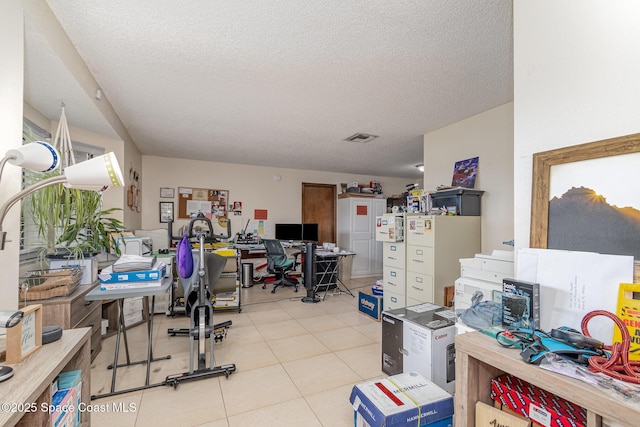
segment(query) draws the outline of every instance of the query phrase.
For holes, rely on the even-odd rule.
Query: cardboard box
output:
[[[382,371],[389,375],[412,372],[417,372],[451,394],[455,392],[455,312],[448,308],[429,303],[423,303],[418,305],[383,311],[382,316]]]
[[[447,286],[444,288],[445,294],[445,296],[443,304],[445,307],[454,307],[455,290],[455,286]]]
[[[103,269],[98,276],[101,283],[112,283],[135,282],[158,281],[165,277],[166,273],[166,264],[161,261],[156,261],[153,268],[150,270],[121,272],[113,272],[111,265]]]
[[[478,401],[475,408],[475,427],[493,427],[497,426],[514,427],[529,427],[531,423],[527,420],[522,418],[502,411],[498,408],[495,408],[482,402]]]
[[[527,419],[527,418],[516,412],[510,409],[506,406],[505,405],[501,405],[498,401],[494,401],[494,408],[498,409],[510,415],[512,415],[518,418],[527,422],[527,423],[526,427],[532,427],[532,422]]]
[[[382,320],[381,319],[381,314],[383,310],[383,297],[370,294],[366,292],[360,291],[358,297],[358,310],[362,313],[369,316],[378,321]]]
[[[491,380],[491,396],[494,400],[540,425],[547,427],[571,426],[586,427],[586,413],[585,409],[509,374],[506,374]]]
[[[448,427],[452,426],[453,404],[453,397],[448,393],[418,373],[412,372],[397,375],[382,379],[378,379],[355,385],[352,390],[350,400],[354,409],[354,421],[356,426],[385,427],[423,426],[436,427]]]

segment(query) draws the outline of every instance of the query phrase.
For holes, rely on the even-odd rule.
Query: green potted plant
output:
[[[81,258],[84,254],[97,253],[116,247],[113,234],[123,230],[123,226],[121,221],[110,216],[117,208],[103,210],[101,193],[94,191],[90,191],[67,188],[60,184],[40,189],[31,196],[31,213],[34,221],[38,226],[38,234],[46,244],[45,249],[46,254],[65,252],[72,258],[76,259]]]
[[[84,265],[85,269],[81,283],[86,284],[92,283],[97,277],[97,262],[96,255],[112,248],[119,253],[114,234],[123,231],[123,225],[121,221],[110,216],[117,208],[102,210],[102,195],[98,192],[67,188],[60,184],[38,190],[31,195],[31,214],[34,222],[38,227],[38,234],[45,245],[39,257],[41,261],[46,257],[51,268],[59,268],[65,266]]]

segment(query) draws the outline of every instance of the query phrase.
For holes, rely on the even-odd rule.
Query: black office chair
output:
[[[262,239],[266,251],[267,265],[267,272],[275,274],[276,280],[272,282],[265,282],[261,288],[266,289],[266,284],[274,284],[271,293],[275,293],[278,286],[294,286],[297,293],[300,282],[296,278],[291,276],[291,272],[295,270],[299,264],[298,257],[302,252],[297,252],[293,254],[293,258],[288,257],[284,248],[279,240],[271,239]]]

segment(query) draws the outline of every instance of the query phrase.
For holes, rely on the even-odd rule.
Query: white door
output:
[[[353,260],[352,276],[362,276],[371,274],[374,253],[373,248],[375,228],[375,213],[373,207],[373,200],[366,198],[356,198],[350,199],[351,205],[350,232],[351,248],[356,254]]]

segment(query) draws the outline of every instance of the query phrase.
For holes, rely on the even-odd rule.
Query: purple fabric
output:
[[[188,278],[192,276],[193,270],[193,256],[191,246],[186,234],[184,234],[183,237],[176,247],[176,252],[177,268],[179,276],[183,278]]]

